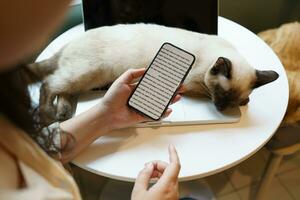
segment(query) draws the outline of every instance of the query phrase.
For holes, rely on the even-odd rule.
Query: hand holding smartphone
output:
[[[169,43],[164,43],[152,61],[150,65],[145,73],[139,82],[137,86],[129,98],[127,102],[128,106],[148,117],[154,120],[159,120],[163,115],[175,94],[177,90],[186,77],[190,70],[195,60],[195,56],[188,52],[178,47]]]

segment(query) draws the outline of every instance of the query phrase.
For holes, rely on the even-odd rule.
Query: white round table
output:
[[[72,162],[78,166],[91,172],[114,179],[132,182],[134,181],[139,171],[143,168],[145,163],[154,160],[161,160],[168,161],[168,154],[167,147],[171,143],[176,146],[181,162],[182,167],[180,172],[179,179],[181,181],[191,180],[211,175],[227,169],[241,162],[251,156],[262,147],[272,136],[280,124],[286,111],[288,100],[288,81],[283,66],[272,50],[260,39],[254,34],[245,28],[225,18],[219,17],[219,35],[232,43],[249,62],[257,69],[269,69],[274,70],[280,74],[279,79],[272,83],[253,91],[250,97],[250,101],[248,105],[241,108],[242,114],[240,122],[231,124],[199,125],[153,128],[142,128],[118,130],[107,136],[100,138],[91,145]],[[84,32],[83,25],[79,25],[67,31],[54,40],[42,53],[37,60],[44,59],[54,54],[62,46]]]

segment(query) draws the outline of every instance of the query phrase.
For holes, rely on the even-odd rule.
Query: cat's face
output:
[[[221,111],[227,108],[242,105],[246,105],[249,101],[249,96],[253,89],[254,89],[271,82],[277,79],[279,75],[274,71],[262,71],[256,70],[249,65],[243,58],[235,59],[230,60],[230,59],[223,57],[219,57],[209,69],[206,73],[205,78],[205,83],[208,88],[210,92],[211,97],[217,109]]]

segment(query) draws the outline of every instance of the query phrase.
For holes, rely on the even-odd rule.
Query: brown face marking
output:
[[[240,92],[236,89],[232,88],[227,91],[223,89],[220,85],[217,84],[214,88],[214,103],[218,110],[222,111],[229,107],[231,107],[239,105],[240,101],[239,103]]]

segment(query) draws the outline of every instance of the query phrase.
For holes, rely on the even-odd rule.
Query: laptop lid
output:
[[[84,25],[86,30],[103,26],[124,23],[153,23],[167,26],[183,28],[188,30],[210,34],[217,34],[218,22],[218,0],[163,0],[153,0],[149,1],[137,0],[83,0],[82,3],[83,7]]]

